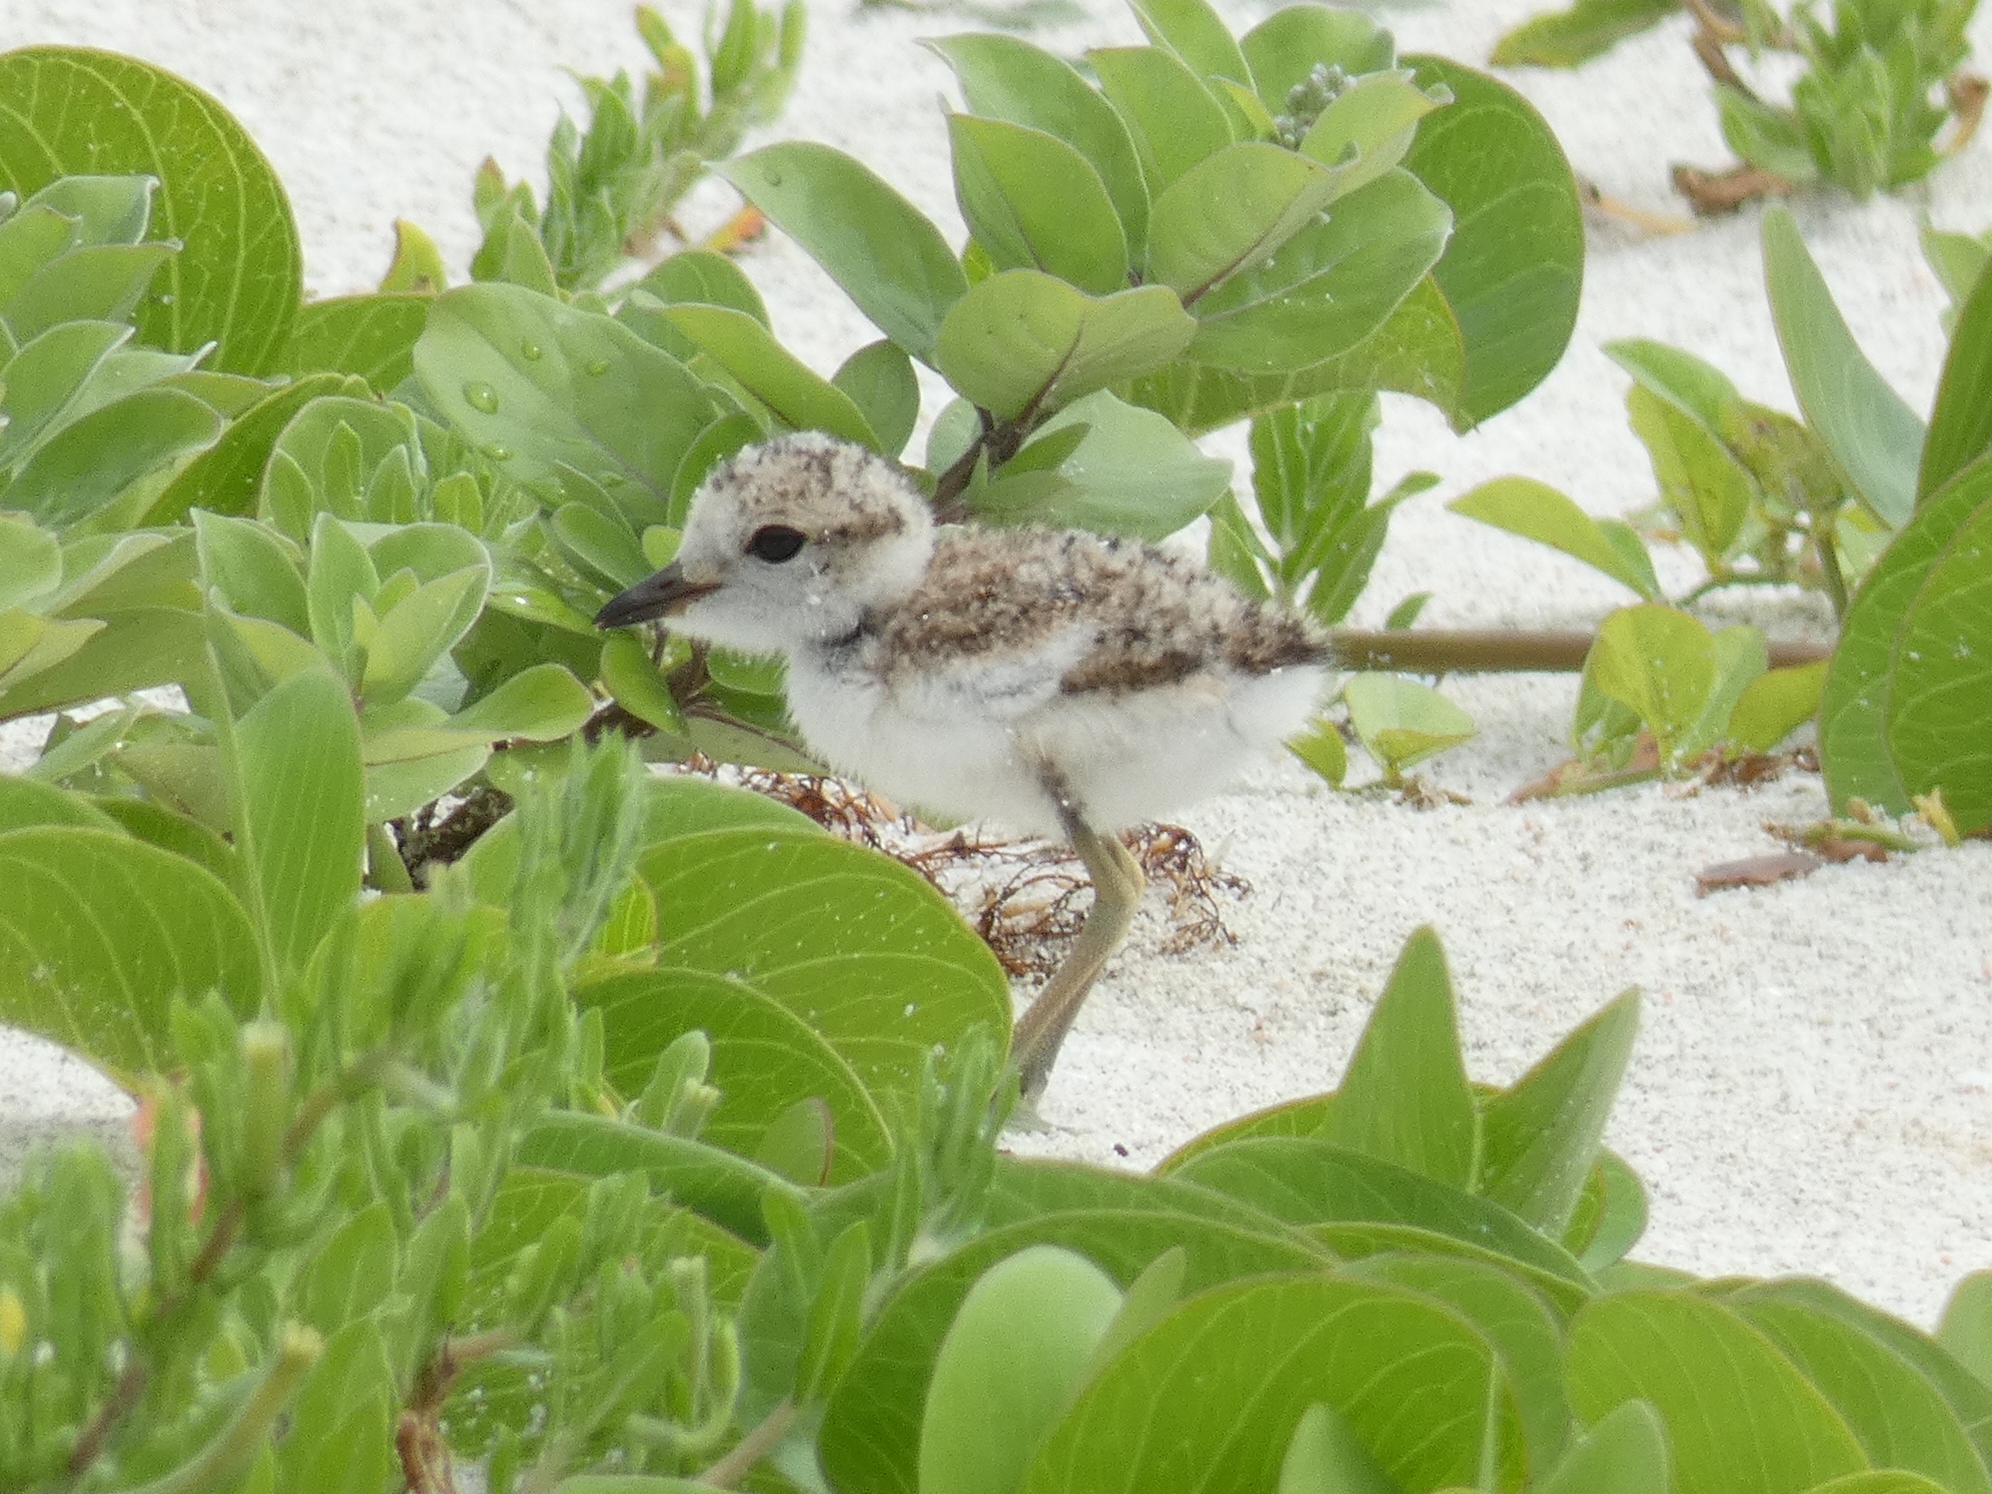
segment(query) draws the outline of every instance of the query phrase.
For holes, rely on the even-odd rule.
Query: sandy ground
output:
[[[1819,780],[1799,775],[1758,791],[1639,789],[1581,801],[1507,808],[1505,793],[1558,761],[1575,688],[1569,679],[1525,678],[1448,684],[1482,727],[1478,740],[1432,765],[1429,777],[1473,802],[1426,812],[1328,790],[1291,765],[1267,765],[1243,788],[1183,817],[1252,892],[1226,908],[1233,947],[1164,958],[1160,917],[1145,916],[1069,1042],[1043,1112],[1053,1129],[1019,1147],[1138,1167],[1236,1112],[1332,1086],[1404,936],[1426,922],[1442,931],[1457,977],[1471,1072],[1485,1081],[1510,1081],[1577,1021],[1628,985],[1646,992],[1643,1035],[1609,1135],[1650,1186],[1653,1223],[1640,1255],[1707,1274],[1814,1272],[1926,1325],[1959,1274],[1992,1264],[1992,845],[1824,872],[1803,883],[1696,900],[1692,874],[1704,864],[1773,849],[1759,825],[1823,815]],[[624,0],[394,0],[299,8],[283,0],[12,0],[0,9],[0,47],[55,41],[125,49],[176,70],[219,95],[268,152],[292,195],[315,293],[365,289],[385,267],[394,217],[419,220],[460,268],[476,242],[468,185],[483,156],[535,176],[556,109],[578,97],[563,68],[595,72],[644,60]],[[1727,370],[1748,395],[1791,408],[1762,289],[1751,214],[1687,236],[1650,240],[1594,223],[1581,326],[1564,364],[1537,395],[1463,440],[1421,405],[1392,398],[1379,446],[1380,480],[1431,467],[1446,483],[1402,512],[1356,621],[1375,622],[1408,591],[1434,591],[1428,624],[1588,625],[1623,598],[1580,566],[1445,514],[1445,498],[1511,470],[1553,482],[1601,514],[1648,502],[1653,479],[1621,405],[1626,381],[1598,349],[1612,337],[1643,335],[1685,345]],[[798,94],[774,134],[824,139],[858,155],[958,234],[938,103],[950,79],[914,39],[968,28],[966,22],[819,3]],[[1801,224],[1863,346],[1911,403],[1927,409],[1942,355],[1941,294],[1914,246],[1919,218],[1976,231],[1992,219],[1992,147],[1982,143],[1923,189],[1863,205],[1824,197],[1797,205]],[[1676,213],[1668,164],[1725,159],[1701,75],[1672,25],[1577,75],[1516,74],[1583,172],[1616,198]],[[0,1160],[54,1129],[119,1130],[122,1104],[92,1073],[35,1042],[0,1033]],[[777,239],[747,257],[785,340],[823,370],[875,334],[798,250]],[[1536,0],[1462,0],[1389,11],[1402,46],[1476,61]],[[1723,608],[1785,637],[1820,632],[1824,614],[1797,598],[1762,597]],[[1035,37],[1056,50],[1139,38],[1109,0],[1090,0],[1091,20]],[[714,221],[732,205],[718,188],[696,198],[687,220]],[[32,754],[32,727],[4,738],[14,766]],[[1976,26],[1979,56],[1992,56],[1991,11]]]

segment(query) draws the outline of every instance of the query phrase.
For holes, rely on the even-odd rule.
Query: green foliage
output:
[[[1727,64],[1711,67],[1722,130],[1731,149],[1745,162],[1798,186],[1826,179],[1861,198],[1920,180],[1938,165],[1944,153],[1935,143],[1947,124],[1966,119],[1960,70],[1969,53],[1968,29],[1978,0],[1833,0],[1831,26],[1819,18],[1815,0],[1799,0],[1788,22],[1765,0],[1731,0],[1697,7],[1698,46],[1718,54],[1727,46],[1746,45],[1755,56],[1769,49],[1789,54],[1803,67],[1785,104],[1766,101],[1741,83]],[[1680,0],[1577,0],[1568,10],[1536,17],[1502,37],[1491,59],[1498,65],[1577,66],[1686,8]]]
[[[789,0],[779,12],[761,10],[750,0],[732,0],[705,39],[704,79],[695,57],[651,6],[637,7],[637,27],[656,64],[639,85],[623,72],[612,79],[580,78],[590,116],[584,129],[563,113],[547,150],[548,201],[541,210],[526,183],[507,184],[496,163],[488,159],[477,178],[475,204],[486,236],[472,264],[473,278],[521,281],[541,272],[552,281],[534,288],[570,292],[594,289],[630,257],[643,254],[668,226],[671,211],[712,161],[731,155],[750,126],[771,122],[786,101],[803,46],[807,14],[799,0]],[[537,252],[514,236],[517,229],[537,240]]]

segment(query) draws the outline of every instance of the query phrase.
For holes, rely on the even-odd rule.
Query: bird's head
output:
[[[671,565],[611,600],[596,617],[597,626],[619,626],[664,616],[676,632],[747,652],[780,652],[849,635],[871,610],[899,602],[917,586],[934,549],[934,524],[925,498],[892,462],[855,444],[807,431],[746,448],[713,472],[692,498],[677,559]]]

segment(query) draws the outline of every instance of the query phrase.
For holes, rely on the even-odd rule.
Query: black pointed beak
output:
[[[624,591],[604,605],[593,620],[598,628],[619,627],[677,614],[693,601],[718,589],[717,582],[699,582],[689,579],[678,563],[674,562],[662,570]]]

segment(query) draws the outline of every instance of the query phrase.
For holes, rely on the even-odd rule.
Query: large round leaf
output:
[[[210,873],[183,858],[110,830],[47,825],[0,833],[0,971],[0,1021],[49,1037],[122,1078],[177,1066],[167,1019],[174,999],[198,1000],[214,990],[242,1017],[254,1013],[260,994],[260,968],[250,921],[233,895]]]
[[[772,1123],[799,1101],[819,1098],[830,1111],[834,1149],[828,1182],[842,1184],[886,1166],[892,1151],[885,1118],[852,1071],[823,1038],[786,1007],[739,979],[704,971],[671,968],[615,974],[587,984],[575,992],[578,1004],[602,1013],[605,1033],[605,1077],[625,1095],[638,1094],[651,1076],[658,1055],[681,1034],[702,1030],[711,1042],[710,1082],[721,1091],[721,1100],[701,1135],[709,1141],[747,1155],[756,1155]]]
[[[1422,1490],[1479,1484],[1484,1472],[1495,1472],[1499,1488],[1519,1485],[1521,1448],[1505,1374],[1493,1346],[1455,1314],[1422,1296],[1380,1284],[1310,1275],[1264,1278],[1218,1287],[1186,1302],[1110,1362],[1053,1430],[1024,1483],[1025,1494],[1141,1494],[1164,1489],[1180,1494],[1275,1488],[1284,1450],[1307,1407],[1324,1402],[1336,1411],[1371,1457],[1403,1488]]]
[[[1570,1397],[1580,1420],[1593,1423],[1624,1402],[1638,1398],[1654,1405],[1667,1425],[1679,1494],[1798,1494],[1830,1478],[1866,1470],[1868,1462],[1851,1431],[1826,1400],[1770,1342],[1728,1308],[1682,1291],[1634,1291],[1601,1297],[1580,1312],[1570,1326],[1567,1351]]]
[[[150,238],[179,240],[184,248],[161,268],[139,313],[139,340],[183,353],[217,342],[209,367],[251,374],[273,368],[286,341],[301,295],[302,256],[289,205],[269,163],[233,118],[209,95],[158,67],[123,56],[79,48],[35,46],[0,56],[0,187],[27,196],[61,175],[144,173],[161,182],[148,227]]]
[[[638,863],[658,902],[659,964],[737,975],[779,1001],[826,1038],[875,1096],[912,1094],[929,1052],[952,1044],[976,1022],[1007,1035],[1010,1010],[1009,988],[996,960],[942,896],[918,874],[882,855],[819,833],[753,828],[682,836],[649,849]]]
[[[917,1452],[922,1410],[941,1339],[971,1286],[991,1264],[1031,1245],[1058,1244],[1087,1256],[1125,1288],[1162,1252],[1180,1246],[1186,1253],[1184,1286],[1192,1292],[1243,1276],[1308,1269],[1326,1260],[1306,1243],[1256,1231],[1249,1225],[1182,1213],[1101,1207],[1058,1211],[999,1226],[916,1272],[885,1304],[832,1397],[818,1445],[826,1472],[836,1489],[874,1494],[917,1494]]]

